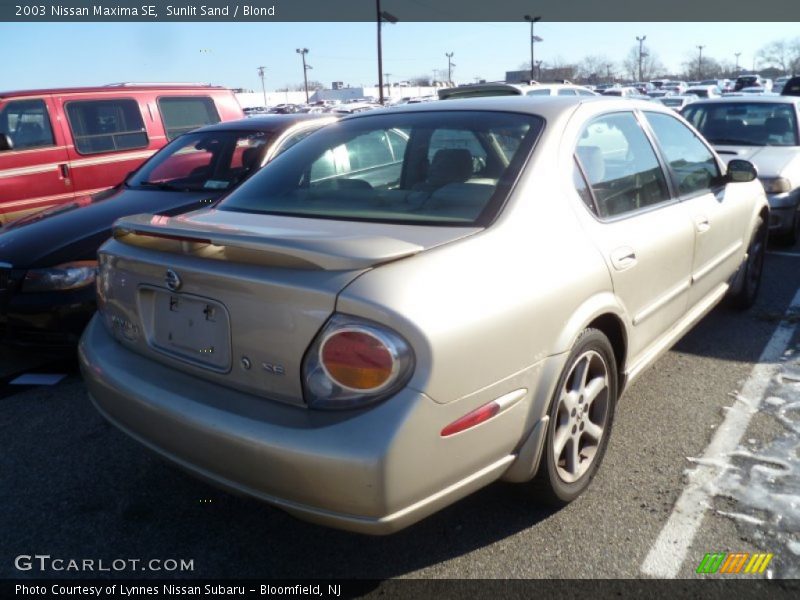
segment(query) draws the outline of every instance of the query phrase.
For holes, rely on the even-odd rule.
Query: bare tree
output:
[[[764,46],[757,51],[756,55],[760,63],[765,67],[773,67],[779,69],[784,75],[790,70],[793,58],[792,53],[792,43],[786,40],[775,40]]]
[[[682,64],[683,70],[681,77],[687,80],[702,79],[713,79],[722,78],[726,70],[715,58],[705,55],[702,56],[702,65],[700,65],[700,57],[698,52],[688,52],[685,59]]]
[[[800,38],[796,38],[790,42],[790,51],[789,70],[791,75],[796,75],[800,74]]]
[[[663,65],[656,55],[647,45],[642,46],[642,77],[645,81],[651,79],[665,71]],[[623,69],[626,75],[632,80],[637,80],[639,72],[639,63],[640,57],[638,44],[632,46],[622,63]]]
[[[582,59],[576,66],[576,73],[579,78],[590,83],[594,83],[611,79],[613,79],[616,73],[616,64],[604,55],[588,55]]]

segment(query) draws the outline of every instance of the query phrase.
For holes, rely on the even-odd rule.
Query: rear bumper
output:
[[[444,439],[438,434],[444,426],[483,403],[483,398],[440,405],[421,393],[407,388],[382,404],[358,411],[320,412],[278,403],[223,387],[171,369],[125,349],[110,336],[96,317],[86,329],[79,348],[81,367],[94,405],[110,422],[157,453],[195,474],[220,486],[261,499],[306,520],[361,533],[384,534],[400,530],[500,477],[514,460],[516,446],[532,425],[526,425],[530,394],[494,418],[474,428]]]

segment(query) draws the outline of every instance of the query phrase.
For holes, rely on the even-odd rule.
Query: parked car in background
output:
[[[144,212],[162,215],[172,215],[208,206],[233,189],[269,160],[319,127],[336,120],[333,116],[321,119],[302,115],[270,115],[220,123],[180,136],[154,155],[121,185],[100,194],[33,214],[9,223],[0,233],[0,340],[4,343],[40,344],[74,344],[95,308],[95,280],[97,248],[110,236],[113,222],[123,216]]]
[[[720,88],[715,85],[700,85],[698,86],[691,86],[686,89],[685,95],[693,95],[699,98],[714,98],[723,97]]]
[[[572,84],[565,84],[555,83],[551,84],[545,83],[538,83],[533,85],[525,91],[525,96],[596,96],[596,93],[584,86]]]
[[[382,108],[380,104],[369,102],[354,102],[350,103],[342,104],[334,107],[329,111],[333,114],[346,115],[369,111]]]
[[[287,103],[282,103],[269,108],[268,112],[271,114],[292,114],[300,112],[301,108],[299,105]]]
[[[641,94],[636,88],[627,86],[629,87],[624,87],[610,88],[603,91],[602,94],[604,96],[619,97],[637,99],[648,100],[649,96]]]
[[[439,99],[459,99],[490,96],[512,96],[516,95],[535,96],[596,96],[596,93],[583,86],[557,83],[547,84],[538,83],[530,84],[487,83],[466,85],[437,90]]]
[[[701,81],[699,85],[706,86],[713,86],[718,88],[721,93],[727,91],[733,91],[733,82],[729,79],[709,79]]]
[[[770,92],[772,87],[772,82],[770,79],[764,78],[757,74],[745,74],[747,75],[742,75],[737,78],[734,87],[734,91],[741,91],[747,88],[758,87],[763,88],[763,91]]]
[[[686,94],[688,95],[673,95],[656,98],[653,100],[676,111],[680,111],[683,107],[692,102],[698,100],[698,96]]]
[[[756,165],[759,178],[765,188],[771,209],[769,227],[773,238],[785,244],[794,244],[800,234],[800,134],[798,128],[798,105],[800,98],[780,96],[747,97],[743,96],[694,102],[682,110],[684,117],[698,129],[714,147],[724,160],[745,159]]]
[[[781,93],[782,96],[800,96],[800,76],[798,77],[792,77],[785,83]]]
[[[117,84],[100,87],[48,89],[10,92],[0,92],[0,226],[16,217],[102,191],[118,184],[129,173],[170,140],[186,132],[204,125],[241,118],[243,113],[232,91],[225,88],[206,85],[174,84]]]
[[[660,89],[668,91],[673,93],[677,95],[681,95],[685,93],[688,87],[687,82],[677,81],[671,81],[662,85]]]
[[[783,76],[775,79],[773,82],[772,92],[780,94],[784,87],[791,77],[789,76]]]
[[[345,118],[296,144],[211,209],[170,218],[144,215],[122,219],[99,253],[98,313],[81,338],[80,359],[88,390],[99,412],[131,437],[195,474],[315,522],[367,533],[390,533],[411,524],[498,479],[527,483],[533,496],[560,506],[577,498],[590,485],[607,447],[617,400],[624,389],[727,294],[738,306],[751,306],[758,291],[766,239],[767,202],[750,163],[732,160],[727,169],[711,148],[680,116],[652,102],[577,97],[488,97],[403,107]],[[347,156],[349,168],[332,171],[331,163]],[[170,482],[155,484],[165,494]]]
[[[678,95],[674,91],[666,89],[662,88],[657,88],[650,91],[647,95],[649,98],[656,99],[672,96]]]
[[[737,93],[741,95],[764,95],[770,93],[764,87],[760,86],[751,86],[740,89]]]

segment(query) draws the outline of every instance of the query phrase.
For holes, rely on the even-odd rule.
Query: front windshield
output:
[[[797,121],[795,107],[788,103],[742,102],[720,102],[714,103],[691,104],[681,112],[712,144],[723,145],[772,146],[798,146]]]
[[[154,156],[128,180],[127,185],[133,188],[179,190],[184,191],[225,190],[234,187],[258,168],[272,137],[271,132],[255,131],[206,131],[186,134],[176,139]]]
[[[335,219],[454,225],[473,224],[488,220],[501,206],[543,125],[541,117],[515,113],[431,110],[424,112],[386,112],[346,120],[323,129],[289,149],[225,199],[219,206],[219,210]]]

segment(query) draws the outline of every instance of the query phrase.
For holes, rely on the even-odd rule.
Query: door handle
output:
[[[696,231],[699,233],[703,233],[708,231],[711,227],[708,217],[704,216],[699,216],[695,218]]]
[[[63,179],[67,179],[69,176],[69,169],[67,164],[64,163],[59,165],[60,172],[61,176]]]
[[[635,252],[631,247],[621,247],[612,251],[610,257],[613,267],[617,270],[621,271],[631,267],[636,264],[637,260]]]

